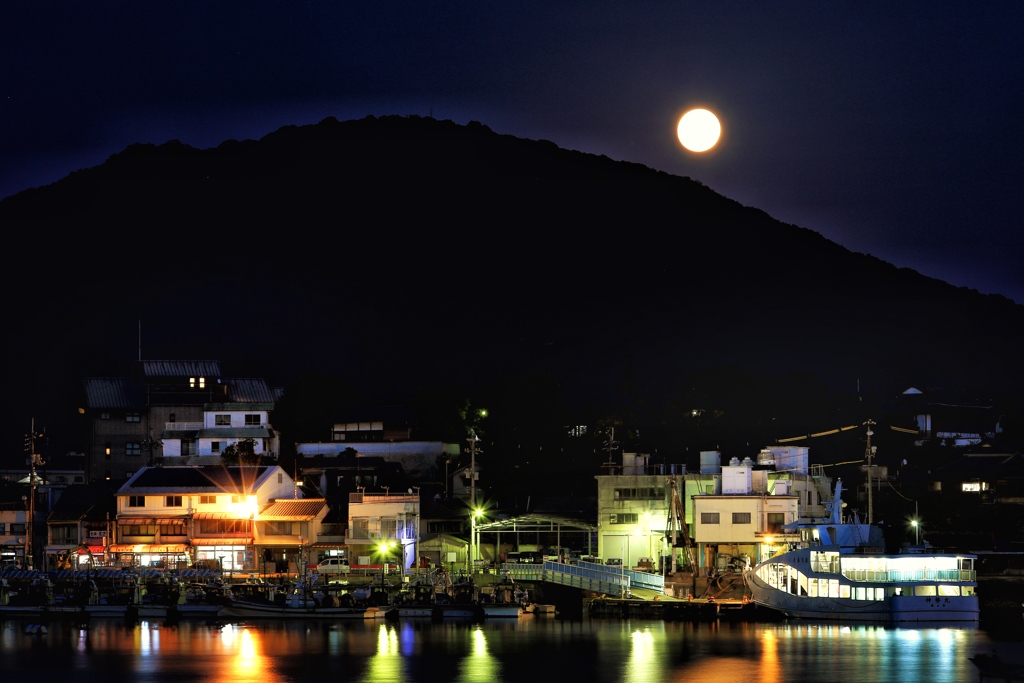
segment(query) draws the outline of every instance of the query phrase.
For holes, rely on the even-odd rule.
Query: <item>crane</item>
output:
[[[681,500],[675,478],[669,480],[671,495],[669,517],[667,527],[671,533],[672,548],[677,547],[678,543],[677,531],[681,533],[684,547],[686,552],[690,569],[696,576],[696,565],[685,519],[685,509]],[[672,557],[672,565],[671,569],[673,574],[677,571],[676,554],[673,550]]]

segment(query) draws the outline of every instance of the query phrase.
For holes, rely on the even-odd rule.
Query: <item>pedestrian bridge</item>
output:
[[[629,596],[632,589],[644,589],[664,593],[664,577],[655,574],[588,562],[568,563],[546,561],[542,564],[518,563],[509,563],[500,565],[501,575],[506,575],[516,581],[542,581],[613,596]]]

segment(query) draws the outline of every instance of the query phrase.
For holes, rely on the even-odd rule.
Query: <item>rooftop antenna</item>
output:
[[[608,454],[608,461],[602,467],[610,474],[614,474],[615,466],[613,462],[613,452],[617,449],[619,444],[615,439],[615,428],[614,426],[610,428],[609,438],[605,442],[604,447]]]

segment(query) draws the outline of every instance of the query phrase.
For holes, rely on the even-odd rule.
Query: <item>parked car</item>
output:
[[[342,574],[346,575],[350,573],[350,566],[346,558],[327,558],[318,563],[316,567],[316,571],[321,574],[330,575],[335,575]]]

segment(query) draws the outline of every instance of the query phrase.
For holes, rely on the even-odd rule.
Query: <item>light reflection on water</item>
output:
[[[26,622],[0,621],[0,657],[7,675],[49,680],[48,673],[76,683],[124,678],[139,681],[187,680],[274,683],[305,681],[404,683],[447,681],[462,683],[511,683],[551,678],[572,683],[693,683],[779,683],[842,680],[847,683],[957,683],[978,681],[979,674],[967,657],[996,649],[1006,660],[1024,661],[1017,653],[1020,643],[979,629],[846,626],[803,622],[692,624],[675,622],[588,620],[575,622],[529,617],[491,623],[369,622],[365,623],[269,622],[214,624],[186,622],[171,626],[149,621],[131,626],[115,620],[94,620],[88,629],[69,624],[50,624],[45,636],[26,633]]]

